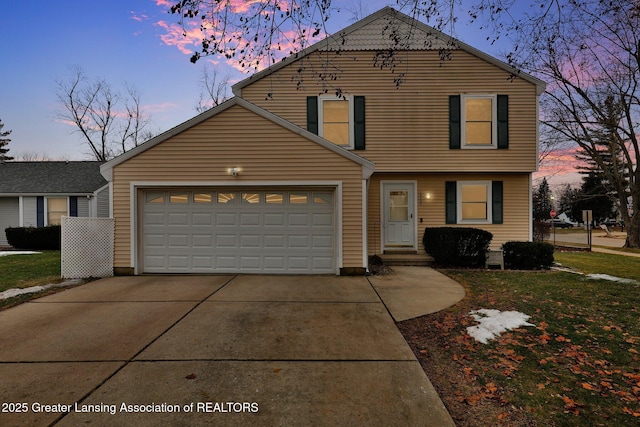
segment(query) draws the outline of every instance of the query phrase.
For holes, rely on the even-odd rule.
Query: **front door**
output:
[[[384,250],[403,249],[416,249],[415,194],[415,190],[416,186],[415,182],[383,182],[383,203],[382,220],[384,232]]]

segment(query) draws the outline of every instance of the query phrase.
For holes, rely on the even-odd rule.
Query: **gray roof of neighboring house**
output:
[[[92,193],[108,183],[100,173],[101,162],[93,161],[76,161],[32,162],[11,161],[7,162],[0,162],[0,194],[79,194]]]

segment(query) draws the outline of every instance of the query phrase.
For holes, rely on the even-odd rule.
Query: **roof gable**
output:
[[[402,50],[438,50],[442,49],[463,50],[535,85],[539,95],[544,92],[546,85],[543,81],[520,71],[500,60],[484,52],[445,34],[405,14],[401,13],[390,7],[385,7],[377,12],[326,38],[305,49],[286,58],[282,61],[235,84],[232,88],[234,94],[240,97],[242,88],[310,54],[320,51],[369,51]]]
[[[91,194],[108,183],[100,173],[100,162],[93,161],[31,162],[9,161],[11,162],[0,162],[0,194]]]
[[[373,163],[359,156],[285,120],[243,99],[235,97],[218,106],[207,111],[146,142],[100,166],[100,171],[107,180],[111,181],[113,168],[120,164],[169,139],[219,114],[236,105],[241,107],[270,121],[323,147],[363,167],[363,174],[369,175],[373,173],[374,167]]]

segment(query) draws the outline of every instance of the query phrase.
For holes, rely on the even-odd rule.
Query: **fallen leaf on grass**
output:
[[[631,415],[635,417],[640,417],[640,412],[634,411],[630,409],[627,407],[623,407],[623,412],[629,415]]]
[[[584,407],[584,405],[578,403],[572,399],[567,396],[563,395],[559,396],[565,404],[564,407],[565,412],[574,414],[576,416],[580,414],[580,412],[579,408]]]
[[[591,384],[584,382],[583,381],[582,386],[583,388],[587,390],[596,391],[599,389],[595,386]]]

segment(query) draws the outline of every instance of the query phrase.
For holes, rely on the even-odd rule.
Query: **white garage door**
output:
[[[335,237],[334,190],[309,190],[273,191],[240,189],[236,190],[172,190],[148,190],[143,193],[142,201],[142,260],[144,273],[225,273],[229,272],[252,273],[284,273],[307,274],[336,273],[335,250]]]

